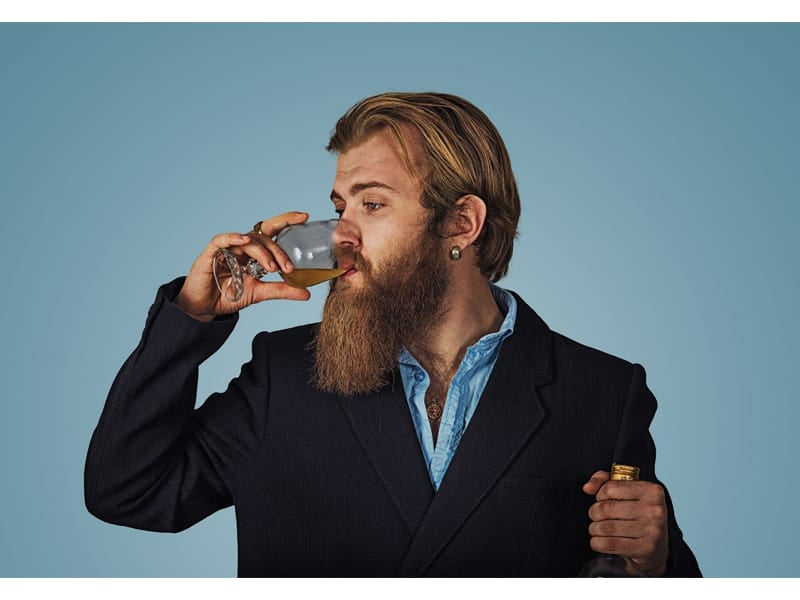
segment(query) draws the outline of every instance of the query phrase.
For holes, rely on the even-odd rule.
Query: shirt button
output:
[[[424,375],[420,372],[415,373],[415,377],[416,381],[420,382],[424,379]]]

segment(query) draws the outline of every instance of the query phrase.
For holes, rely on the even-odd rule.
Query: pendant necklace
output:
[[[434,422],[438,421],[441,418],[443,411],[441,404],[439,402],[438,398],[433,398],[429,404],[427,404],[426,409],[427,415],[430,420]]]

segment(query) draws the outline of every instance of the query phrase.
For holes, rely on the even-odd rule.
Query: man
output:
[[[180,531],[231,503],[236,507],[240,576],[482,576],[575,575],[597,552],[622,556],[629,574],[690,576],[701,574],[676,522],[669,496],[654,476],[655,450],[647,429],[656,407],[642,367],[586,347],[552,331],[517,295],[493,285],[507,272],[521,206],[504,143],[487,117],[469,102],[451,95],[394,93],[364,99],[340,119],[327,148],[339,155],[331,200],[340,220],[334,234],[338,263],[347,272],[333,283],[320,324],[256,335],[252,359],[224,393],[215,394],[194,410],[198,365],[222,344],[235,325],[237,311],[265,299],[308,299],[309,291],[246,278],[244,297],[235,304],[220,297],[211,274],[212,257],[222,246],[256,259],[270,271],[294,269],[272,237],[285,226],[306,221],[306,213],[290,213],[260,222],[251,233],[215,236],[185,277],[160,288],[141,341],[116,378],[87,455],[85,492],[89,511],[109,522],[158,531]],[[613,461],[641,467],[641,482],[609,482],[608,468]]]

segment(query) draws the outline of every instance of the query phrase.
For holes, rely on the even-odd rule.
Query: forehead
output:
[[[408,170],[403,154],[401,146],[391,131],[384,129],[374,134],[361,144],[352,148],[338,157],[335,187],[337,191],[344,192],[338,186],[347,186],[360,181],[380,181],[399,191],[407,191],[418,188],[416,180]]]

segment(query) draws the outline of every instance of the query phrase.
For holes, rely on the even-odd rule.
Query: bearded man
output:
[[[85,493],[88,510],[105,521],[156,531],[181,531],[223,507],[236,506],[240,576],[574,576],[597,552],[619,557],[628,575],[700,575],[697,564],[676,523],[671,499],[654,474],[655,449],[648,428],[656,407],[642,367],[586,347],[552,331],[520,297],[495,285],[507,272],[521,207],[506,148],[490,120],[471,103],[452,95],[393,93],[366,98],[341,117],[327,147],[339,156],[331,200],[340,220],[333,235],[337,260],[345,274],[332,282],[321,323],[255,336],[252,359],[226,389],[194,409],[198,366],[231,334],[239,310],[266,299],[308,299],[308,290],[246,277],[243,298],[234,304],[221,297],[213,281],[211,262],[219,247],[259,261],[267,270],[291,272],[294,267],[272,238],[286,226],[306,221],[306,213],[290,213],[262,221],[249,233],[216,235],[185,276],[159,289],[140,343],[117,376],[91,442],[86,464]],[[642,481],[610,481],[607,469],[613,461],[639,466]]]

